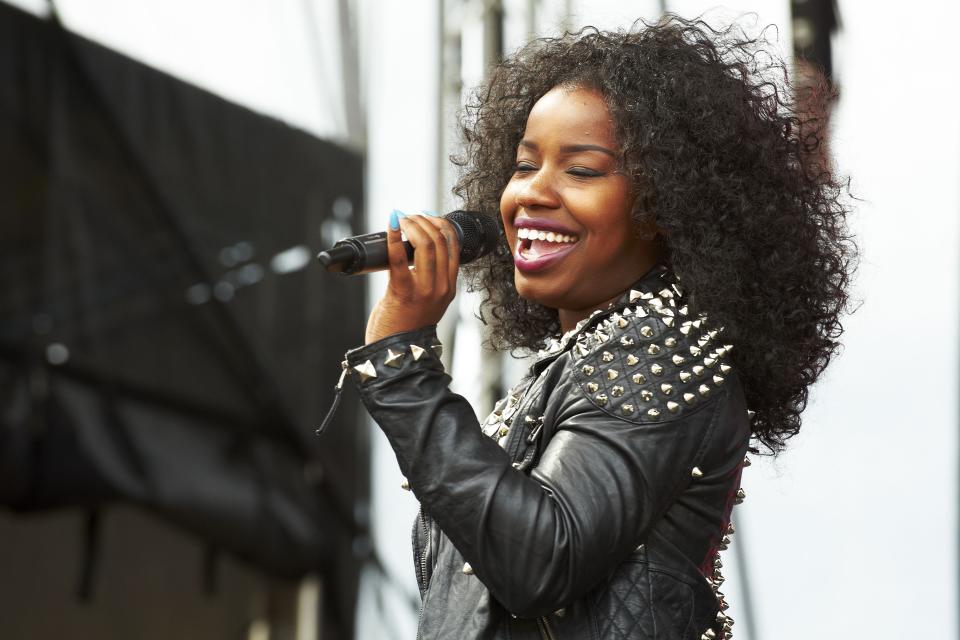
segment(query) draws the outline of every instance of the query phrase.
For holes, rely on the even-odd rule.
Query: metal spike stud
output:
[[[673,385],[669,383],[662,383],[661,386],[661,390],[665,395],[669,395],[672,394],[673,390]]]
[[[612,369],[608,369],[606,373],[606,376],[608,380],[613,380],[617,378],[619,374],[618,370]]]
[[[615,358],[613,354],[605,350],[602,354],[601,358],[603,362],[610,362],[614,360]]]
[[[659,346],[654,343],[652,343],[648,345],[647,353],[651,355],[655,355],[659,354],[661,350]]]
[[[704,374],[705,370],[703,366],[699,365],[695,365],[691,368],[693,372],[693,373],[698,376],[702,376]]]
[[[645,377],[642,373],[636,373],[631,376],[632,381],[637,384],[641,384],[647,381]]]
[[[743,462],[743,466],[746,467],[748,467],[752,465],[752,462],[749,460],[750,459],[745,457]]]
[[[673,327],[674,325],[674,318],[672,317],[664,317],[662,319],[665,325],[669,327]]]
[[[599,406],[605,406],[607,402],[608,398],[607,398],[606,394],[599,394],[595,396],[595,400]]]
[[[721,373],[726,374],[731,370],[730,366],[724,363],[720,363],[720,369]]]
[[[617,321],[617,326],[622,329],[626,328],[627,327],[629,323],[627,319],[620,317]]]
[[[634,411],[635,410],[633,405],[628,403],[626,403],[622,405],[621,410],[624,415],[631,415]]]
[[[394,352],[393,350],[388,348],[387,352],[387,356],[384,361],[384,364],[393,368],[401,368],[402,360],[406,354],[402,351],[398,352]]]
[[[704,364],[709,367],[713,367],[716,363],[716,359],[708,356],[704,358]]]
[[[710,389],[707,385],[703,384],[698,388],[698,390],[701,395],[701,396],[706,397],[710,394]]]
[[[654,375],[658,375],[658,376],[663,374],[663,370],[662,366],[656,363],[655,363],[651,365],[650,370]]]
[[[599,385],[595,382],[589,382],[586,386],[588,390],[590,393],[594,393],[598,391],[599,387]]]
[[[714,375],[713,377],[713,381],[717,386],[721,385],[724,381],[726,379],[719,375]]]
[[[660,411],[656,408],[650,408],[647,412],[649,416],[653,417],[657,417],[660,415]]]
[[[694,466],[691,471],[691,476],[694,478],[699,478],[703,476],[703,472],[699,469],[701,468]]]
[[[691,326],[688,324],[683,324],[679,329],[680,332],[684,335],[688,335],[690,330],[691,330]]]
[[[592,365],[586,364],[587,365],[583,365],[582,369],[581,369],[584,375],[589,376],[593,375],[595,371],[595,369]]]
[[[441,357],[443,349],[442,344],[437,344],[431,345],[431,349],[435,352],[437,358]],[[557,343],[557,349],[559,349],[559,343]]]
[[[467,575],[473,575],[474,573],[472,566],[468,563],[464,563],[463,567],[462,568],[462,573],[466,574]]]
[[[645,325],[640,328],[639,332],[642,336],[648,338],[654,336],[654,331],[649,325]]]
[[[685,401],[689,404],[693,404],[694,403],[696,399],[696,395],[688,392],[683,394],[683,397]]]
[[[629,354],[626,359],[626,363],[630,366],[636,365],[639,361],[639,360],[635,355],[631,354]]]
[[[353,369],[359,373],[361,377],[361,383],[369,379],[377,377],[377,373],[375,368],[371,361],[368,360],[361,364],[354,366]]]
[[[643,389],[640,393],[642,401],[648,402],[653,399],[653,393],[647,389]]]
[[[673,348],[672,347],[676,346],[677,342],[676,338],[672,336],[668,336],[664,341],[665,346],[669,347]]]
[[[414,361],[418,361],[423,355],[426,351],[425,349],[415,344],[411,344],[410,347],[411,353],[413,357]]]
[[[642,293],[639,291],[631,289],[629,295],[629,302],[631,303],[635,302],[642,297]]]
[[[410,491],[411,487],[408,480],[404,477],[401,483],[401,488],[404,490]]]
[[[692,379],[692,375],[688,372],[684,371],[680,371],[679,375],[679,379],[684,383],[688,382]]]
[[[673,401],[669,401],[668,400],[667,405],[668,410],[672,413],[677,413],[679,410],[681,406],[677,403]]]
[[[707,629],[701,636],[701,640],[713,640],[717,637],[716,636],[715,632],[711,629]]]
[[[630,336],[622,336],[620,340],[621,345],[625,347],[629,347],[635,344],[634,338]]]
[[[674,354],[671,359],[676,366],[678,366],[682,365],[685,361],[685,359],[681,356],[677,354]]]
[[[615,385],[611,390],[611,395],[615,397],[621,397],[624,393],[624,387],[619,385]]]

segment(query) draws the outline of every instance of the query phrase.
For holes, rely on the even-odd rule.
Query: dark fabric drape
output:
[[[311,259],[317,250],[352,232],[350,221],[361,212],[362,159],[353,153],[235,105],[0,3],[0,503],[18,512],[70,506],[96,510],[118,501],[140,505],[196,534],[204,543],[227,550],[272,574],[290,577],[317,570],[334,582],[328,590],[343,633],[351,621],[356,577],[352,549],[365,524],[355,522],[368,493],[366,444],[353,397],[347,393],[335,423],[319,441],[313,433],[331,399],[343,351],[362,339],[364,289],[359,281],[328,275]]]

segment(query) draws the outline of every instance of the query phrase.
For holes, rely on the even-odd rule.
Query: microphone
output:
[[[387,231],[371,233],[345,238],[339,241],[331,248],[318,254],[317,259],[327,271],[353,275],[363,274],[388,269]],[[457,234],[460,247],[460,264],[466,264],[492,251],[499,240],[499,228],[493,217],[479,212],[457,210],[443,217],[451,222]],[[403,243],[409,262],[413,262],[414,248],[406,239]]]

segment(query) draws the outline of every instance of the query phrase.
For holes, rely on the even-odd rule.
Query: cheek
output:
[[[506,218],[511,215],[516,206],[515,202],[515,198],[513,194],[513,184],[511,180],[506,186],[501,194],[500,203],[500,213],[506,223]]]
[[[506,241],[509,248],[512,252],[515,241],[511,223],[515,209],[515,199],[511,193],[511,187],[509,183],[501,195],[499,206],[500,208],[500,216],[503,224]]]

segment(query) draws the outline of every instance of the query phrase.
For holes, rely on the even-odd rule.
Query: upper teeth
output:
[[[545,231],[528,228],[519,228],[517,233],[519,239],[527,239],[554,242],[575,242],[577,238],[575,235],[571,235],[556,233],[552,231]]]

